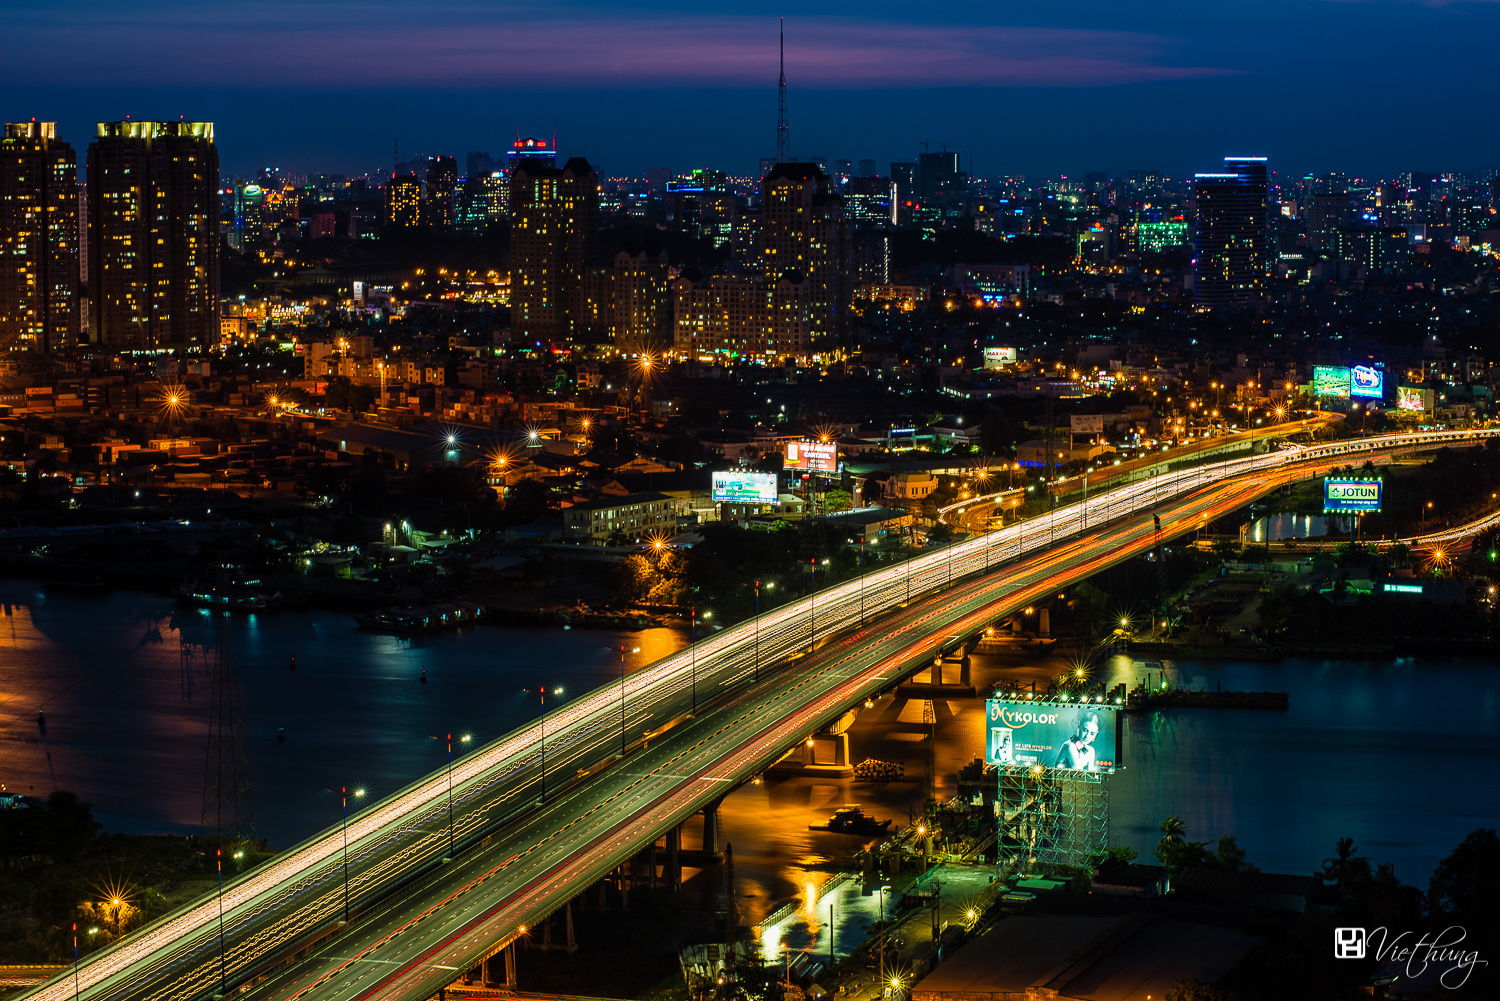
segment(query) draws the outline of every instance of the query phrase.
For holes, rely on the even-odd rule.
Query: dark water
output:
[[[281,849],[338,820],[340,804],[324,787],[366,788],[375,797],[392,791],[446,762],[446,746],[429,735],[473,734],[476,746],[538,716],[538,687],[578,694],[619,675],[623,640],[630,669],[670,653],[681,641],[667,629],[625,634],[479,627],[406,639],[361,631],[347,613],[282,611],[232,614],[234,656],[240,680],[243,724],[259,834]],[[176,604],[170,597],[134,592],[74,593],[7,579],[0,585],[0,778],[9,791],[39,794],[67,788],[91,803],[108,830],[193,832],[201,820],[215,628],[209,612]]]
[[[1254,863],[1269,871],[1307,872],[1331,855],[1336,838],[1350,835],[1375,860],[1392,862],[1403,879],[1424,884],[1434,865],[1476,826],[1500,826],[1500,666],[1484,660],[1405,660],[1377,662],[1291,660],[1280,663],[1177,662],[1149,668],[1189,687],[1289,691],[1289,710],[1180,710],[1125,720],[1125,770],[1111,782],[1111,827],[1114,842],[1131,844],[1149,857],[1161,818],[1180,814],[1195,841],[1233,832]],[[231,616],[259,833],[281,849],[338,820],[339,802],[324,787],[363,787],[379,797],[443,764],[445,749],[428,735],[470,732],[481,743],[536,717],[540,685],[578,694],[619,675],[622,641],[632,669],[673,651],[682,640],[667,629],[628,634],[479,627],[408,640],[359,631],[345,613],[285,611]],[[13,793],[70,789],[92,804],[109,830],[191,832],[200,822],[214,631],[210,615],[151,594],[51,592],[29,582],[0,580],[0,781]],[[982,753],[983,704],[947,702],[939,714],[943,773]],[[1099,675],[1106,683],[1137,680],[1148,668],[1119,657]],[[821,815],[853,792],[832,786],[797,807]]]
[[[1307,872],[1333,853],[1338,837],[1352,836],[1365,856],[1394,864],[1399,877],[1424,887],[1433,867],[1473,828],[1500,827],[1500,666],[1489,660],[1396,658],[1378,661],[1292,659],[1273,664],[1180,661],[1163,664],[1169,682],[1195,688],[1290,692],[1290,707],[1286,711],[1181,709],[1126,718],[1125,771],[1115,777],[1111,791],[1111,829],[1115,838],[1148,854],[1158,837],[1157,825],[1166,815],[1181,815],[1193,841],[1234,833],[1254,864],[1272,872]],[[1109,682],[1139,677],[1142,666],[1120,657],[1110,664]]]

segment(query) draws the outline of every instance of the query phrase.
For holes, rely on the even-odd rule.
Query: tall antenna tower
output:
[[[780,73],[778,99],[777,163],[789,162],[789,129],[786,96],[787,85],[784,68],[784,16],[780,21]]]
[[[228,611],[222,611],[218,617],[210,693],[210,708],[201,826],[201,834],[226,842],[255,839],[254,811]]]

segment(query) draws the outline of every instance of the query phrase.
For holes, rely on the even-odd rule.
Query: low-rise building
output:
[[[673,499],[660,492],[643,492],[620,497],[611,497],[575,505],[563,511],[565,541],[596,545],[604,545],[617,536],[627,541],[637,541],[652,533],[676,531],[676,517]]]

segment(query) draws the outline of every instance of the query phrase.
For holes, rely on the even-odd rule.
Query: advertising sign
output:
[[[1407,411],[1423,411],[1432,409],[1432,391],[1421,387],[1399,386],[1397,392],[1397,409]]]
[[[1345,398],[1350,397],[1350,369],[1341,367],[1315,366],[1313,376],[1313,396],[1318,397]]]
[[[1000,699],[989,699],[987,703],[986,763],[1112,773],[1119,764],[1119,732],[1116,706],[1099,703],[1076,704]]]
[[[1018,360],[1018,349],[1010,346],[993,346],[984,348],[984,368],[989,371],[1003,368],[1008,365],[1016,364]]]
[[[1384,374],[1383,370],[1367,366],[1355,366],[1350,369],[1350,395],[1357,397],[1383,398],[1384,394],[1383,378]]]
[[[712,474],[712,497],[715,503],[749,504],[776,504],[778,499],[777,474],[764,472],[732,471],[728,472],[716,472]]]
[[[1378,479],[1339,479],[1329,478],[1324,481],[1325,492],[1324,513],[1358,514],[1380,512],[1382,504],[1382,482]]]
[[[785,463],[786,468],[797,468],[830,473],[837,472],[838,467],[836,443],[816,441],[793,441],[786,444]]]
[[[1072,433],[1084,434],[1089,433],[1103,433],[1103,415],[1097,414],[1095,415],[1070,415],[1070,425]]]

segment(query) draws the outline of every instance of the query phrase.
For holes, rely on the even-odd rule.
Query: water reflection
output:
[[[620,676],[622,643],[628,671],[661,657],[681,642],[669,629],[629,633],[479,627],[409,639],[360,631],[346,614],[275,612],[231,615],[233,649],[240,679],[244,726],[260,834],[283,848],[338,819],[323,787],[349,785],[385,794],[441,765],[446,755],[427,738],[430,733],[470,732],[479,744],[536,717],[536,705],[522,689],[561,686],[571,697]],[[96,816],[112,831],[195,831],[201,816],[209,692],[216,640],[215,616],[160,596],[125,591],[103,594],[49,593],[28,582],[2,581],[0,590],[0,781],[10,790],[41,795],[65,787],[95,805]],[[45,711],[45,731],[36,724],[38,710]]]
[[[1285,513],[1262,516],[1254,520],[1246,533],[1246,542],[1261,543],[1286,539],[1303,539],[1347,532],[1347,527],[1343,519]]]

